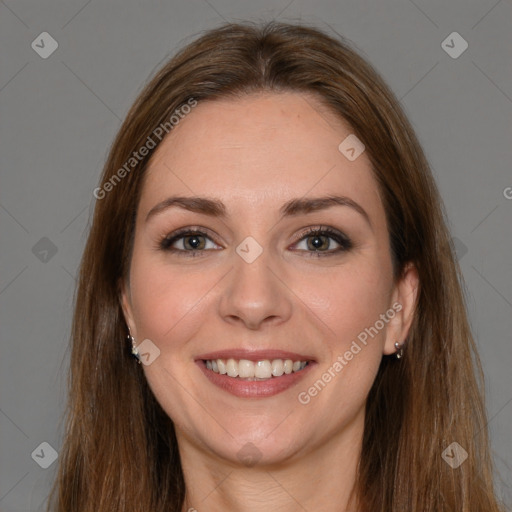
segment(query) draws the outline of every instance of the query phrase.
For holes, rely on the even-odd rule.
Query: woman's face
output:
[[[145,365],[141,367],[157,400],[175,423],[180,447],[237,463],[276,463],[295,458],[345,439],[360,440],[365,402],[383,355],[395,352],[394,342],[404,342],[410,323],[415,280],[412,269],[399,283],[393,282],[391,254],[384,210],[366,152],[350,151],[350,138],[340,150],[339,145],[352,133],[350,127],[320,105],[314,97],[296,93],[265,94],[200,103],[162,141],[150,163],[138,207],[129,282],[123,292],[123,308],[132,332],[142,351]]]

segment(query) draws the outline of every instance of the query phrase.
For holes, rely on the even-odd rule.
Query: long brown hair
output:
[[[119,284],[128,274],[136,213],[145,171],[155,147],[131,168],[125,164],[162,123],[166,123],[177,109],[192,99],[199,102],[263,91],[294,91],[312,94],[351,125],[353,132],[364,142],[386,211],[396,280],[410,261],[417,266],[420,284],[416,312],[403,359],[398,363],[384,357],[367,401],[365,427],[356,488],[361,511],[448,512],[491,512],[500,510],[493,489],[480,366],[467,319],[461,272],[454,257],[441,200],[422,149],[395,96],[371,66],[345,40],[333,38],[312,27],[273,22],[265,24],[229,24],[208,32],[184,48],[150,80],[129,112],[113,144],[104,169],[90,233],[81,264],[72,331],[72,348],[69,377],[69,400],[59,469],[48,510],[53,512],[182,511],[185,486],[173,424],[154,397],[140,368],[129,355],[126,324],[121,310]],[[467,451],[467,460],[457,468],[450,467],[441,454],[454,441]]]

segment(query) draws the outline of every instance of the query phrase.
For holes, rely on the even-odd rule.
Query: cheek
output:
[[[196,326],[200,325],[199,318],[204,308],[205,298],[216,282],[215,276],[205,272],[183,272],[178,269],[154,258],[148,258],[143,255],[134,254],[131,273],[131,287],[134,311],[139,338],[148,338],[158,344],[170,339],[176,344],[187,340],[187,331],[193,332]]]
[[[339,352],[367,328],[374,325],[379,319],[389,308],[389,295],[391,288],[391,276],[384,272],[385,265],[360,264],[362,265],[341,267],[324,275],[316,274],[314,280],[305,275],[301,276],[298,285],[301,291],[298,295],[306,298],[305,303],[328,328],[331,333],[331,349]],[[384,328],[378,335],[384,335]]]
[[[381,271],[379,266],[365,265],[356,271],[355,267],[344,269],[320,280],[316,279],[314,288],[310,285],[308,306],[314,308],[317,315],[329,329],[329,333],[322,341],[326,350],[325,357],[322,361],[317,375],[300,390],[304,393],[299,397],[302,403],[313,402],[320,419],[327,423],[336,418],[336,425],[352,417],[363,405],[377,374],[382,358],[387,324],[380,319],[389,309],[390,277]],[[337,404],[335,413],[332,404]]]
[[[389,309],[389,295],[392,284],[392,277],[387,271],[385,262],[362,259],[355,263],[331,270],[324,275],[316,275],[314,280],[303,277],[300,296],[308,297],[307,304],[327,327],[323,329],[322,345],[325,351],[317,372],[309,378],[299,390],[298,401],[314,413],[318,422],[331,429],[333,436],[340,426],[348,422],[360,412],[364,405],[381,363],[386,325],[376,331],[370,330]]]

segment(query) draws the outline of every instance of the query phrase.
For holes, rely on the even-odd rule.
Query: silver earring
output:
[[[396,359],[401,359],[403,356],[403,347],[399,342],[395,342],[394,345],[396,349],[395,355]]]
[[[138,364],[141,364],[140,355],[139,351],[136,347],[135,340],[131,334],[131,333],[130,329],[127,338],[131,343],[131,355],[137,360]]]

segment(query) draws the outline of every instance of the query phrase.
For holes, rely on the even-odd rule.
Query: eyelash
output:
[[[305,232],[301,233],[293,244],[295,245],[303,240],[313,236],[328,236],[341,246],[333,250],[325,251],[308,251],[300,250],[303,252],[309,253],[309,257],[324,257],[336,255],[342,252],[346,252],[353,248],[353,243],[347,236],[340,232],[324,226],[310,228]],[[184,257],[197,257],[201,254],[208,250],[186,250],[173,248],[172,246],[175,242],[188,236],[203,236],[213,241],[207,232],[198,227],[186,227],[178,230],[164,237],[158,244],[158,248],[164,251],[168,251]]]

